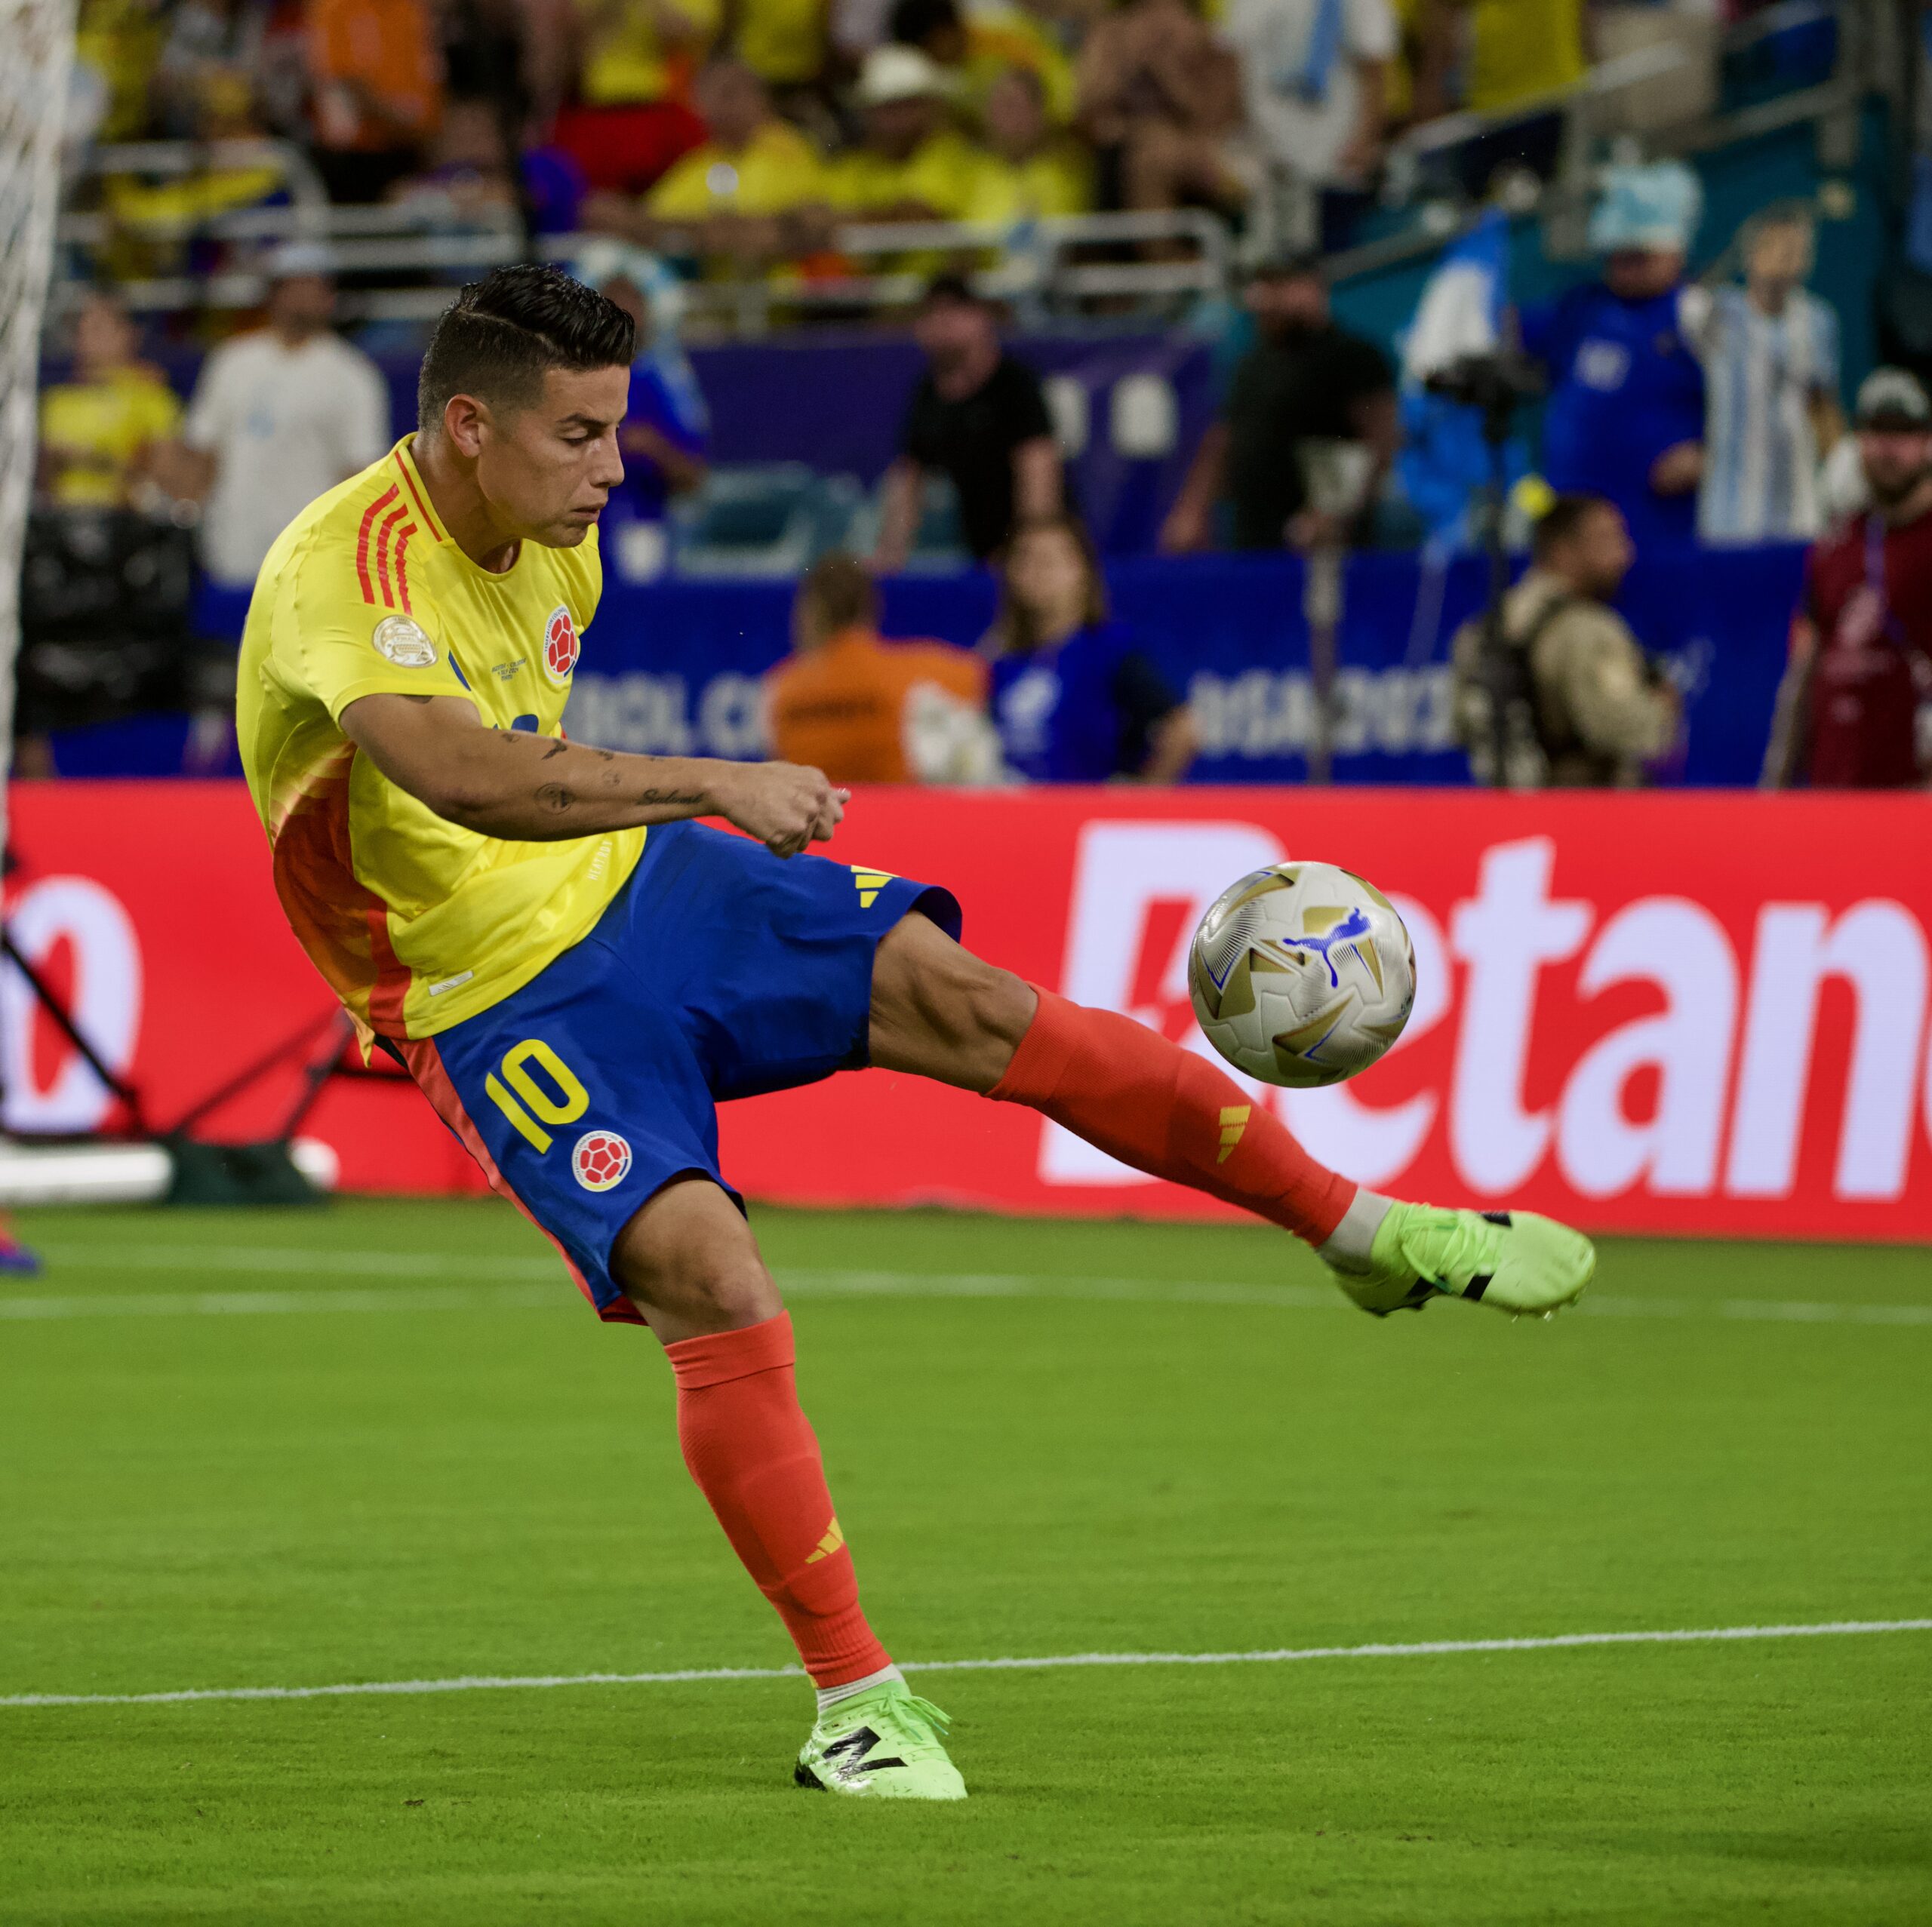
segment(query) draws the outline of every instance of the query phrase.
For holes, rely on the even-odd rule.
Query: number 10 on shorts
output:
[[[533,1037],[517,1043],[503,1057],[500,1077],[494,1071],[485,1078],[485,1092],[510,1123],[540,1154],[548,1152],[553,1139],[543,1125],[567,1125],[584,1116],[589,1103],[586,1089],[547,1042]]]

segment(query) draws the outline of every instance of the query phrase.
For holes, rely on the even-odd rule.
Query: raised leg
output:
[[[1124,1016],[1077,1006],[976,958],[916,913],[905,918],[881,945],[875,970],[871,1035],[872,1062],[1035,1108],[1132,1166],[1203,1190],[1275,1222],[1318,1246],[1330,1239],[1347,1214],[1357,1187],[1315,1161],[1269,1110],[1254,1104],[1224,1071]]]
[[[1325,1168],[1308,1153],[1266,1105],[1256,1103],[1217,1065],[1116,1013],[1082,1008],[976,959],[916,913],[897,925],[879,948],[874,976],[871,1034],[872,1061],[1035,1108],[1127,1164],[1222,1198],[1283,1226],[1320,1250],[1349,1297],[1372,1314],[1421,1306],[1441,1295],[1479,1301],[1512,1314],[1548,1314],[1575,1300],[1592,1275],[1595,1251],[1579,1233],[1533,1214],[1438,1209],[1385,1199]]]

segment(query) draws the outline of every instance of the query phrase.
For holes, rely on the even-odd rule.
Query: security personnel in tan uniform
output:
[[[1675,690],[1654,679],[1643,653],[1624,620],[1609,606],[1635,557],[1623,518],[1614,505],[1598,496],[1561,496],[1536,525],[1531,567],[1505,598],[1502,626],[1505,647],[1527,653],[1525,688],[1532,736],[1510,755],[1505,779],[1518,786],[1635,786],[1644,781],[1643,766],[1669,748],[1677,732],[1681,708]],[[1494,782],[1493,677],[1481,676],[1482,625],[1479,619],[1463,625],[1454,642],[1454,704],[1457,728],[1479,779]]]

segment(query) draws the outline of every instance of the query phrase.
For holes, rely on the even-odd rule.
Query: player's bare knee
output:
[[[725,1194],[713,1183],[694,1180],[670,1185],[638,1211],[619,1236],[612,1257],[613,1274],[663,1342],[741,1328],[777,1315],[783,1302],[748,1225]]]

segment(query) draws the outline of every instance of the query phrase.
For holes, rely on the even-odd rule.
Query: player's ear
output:
[[[445,406],[442,428],[452,445],[464,456],[473,459],[479,456],[491,418],[487,404],[472,396],[460,394],[451,397]]]

